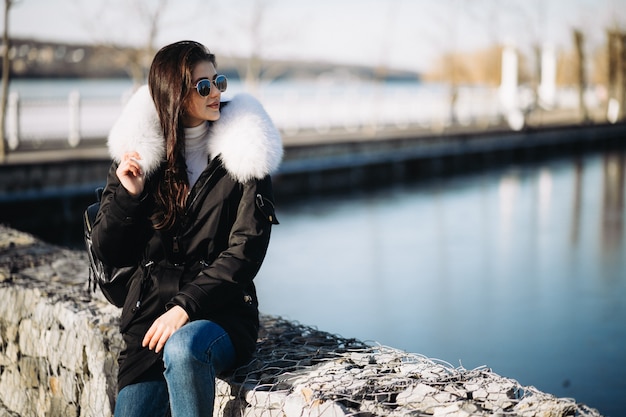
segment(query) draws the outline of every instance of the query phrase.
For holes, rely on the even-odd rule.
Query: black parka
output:
[[[139,265],[127,285],[128,293],[122,311],[120,326],[126,346],[120,357],[118,390],[133,382],[162,378],[163,365],[161,355],[140,346],[144,336],[154,320],[174,305],[182,306],[191,320],[208,319],[219,324],[226,330],[234,344],[239,364],[249,359],[255,347],[258,329],[258,303],[253,280],[260,268],[268,247],[272,224],[277,224],[270,172],[278,166],[282,152],[278,134],[258,103],[244,96],[223,108],[221,119],[212,126],[210,161],[190,192],[184,214],[170,230],[154,230],[150,219],[156,210],[152,191],[162,168],[158,153],[143,162],[148,175],[142,196],[131,196],[120,183],[115,172],[122,155],[112,150],[114,161],[110,169],[99,212],[94,225],[92,235],[94,250],[104,262],[114,266]],[[251,150],[243,140],[255,140],[266,141],[257,151],[274,153],[237,161],[233,155]],[[245,118],[251,115],[261,118],[238,132],[218,124],[246,123]],[[124,128],[122,138],[113,131],[109,138],[109,148],[113,149],[134,131]],[[130,145],[142,155],[142,151],[147,154],[154,138]],[[250,171],[248,165],[238,168],[242,161],[250,163],[261,162],[266,164],[266,168]],[[125,110],[124,116],[137,117],[136,112]],[[221,141],[227,144],[219,154]]]

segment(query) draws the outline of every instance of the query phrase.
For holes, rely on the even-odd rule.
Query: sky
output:
[[[217,55],[250,56],[255,50],[262,58],[294,59],[380,66],[419,71],[427,70],[443,51],[471,51],[499,43],[506,43],[524,50],[538,43],[566,49],[572,48],[572,28],[578,28],[586,34],[588,49],[604,43],[608,26],[626,29],[626,0],[298,0],[18,0],[9,13],[9,28],[11,36],[78,43],[104,42],[117,44],[142,46],[147,43],[149,31],[146,15],[160,9],[155,48],[182,39],[192,39],[203,43]]]

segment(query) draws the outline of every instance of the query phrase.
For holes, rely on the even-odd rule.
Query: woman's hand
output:
[[[147,332],[143,340],[142,345],[143,347],[147,347],[151,350],[155,349],[155,353],[159,353],[171,335],[189,321],[189,316],[183,308],[179,306],[174,306],[169,310],[158,318],[154,322]]]
[[[116,174],[122,185],[131,195],[136,196],[142,193],[144,188],[144,175],[138,162],[141,158],[137,152],[129,152],[124,154],[120,163],[116,171]]]

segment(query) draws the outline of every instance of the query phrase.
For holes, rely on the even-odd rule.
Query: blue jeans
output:
[[[154,381],[142,382],[124,387],[118,394],[114,416],[121,417],[166,416],[169,403],[172,417],[187,417],[212,416],[215,397],[215,379],[217,374],[232,367],[235,360],[235,351],[229,336],[219,325],[207,320],[199,320],[188,323],[173,334],[164,346],[163,359],[165,366],[165,381]]]

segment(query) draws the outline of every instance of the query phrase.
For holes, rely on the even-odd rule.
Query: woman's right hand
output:
[[[126,152],[123,156],[121,161],[116,171],[116,174],[121,184],[128,192],[130,194],[134,196],[140,195],[143,191],[144,187],[144,175],[138,162],[141,158],[137,152]]]

